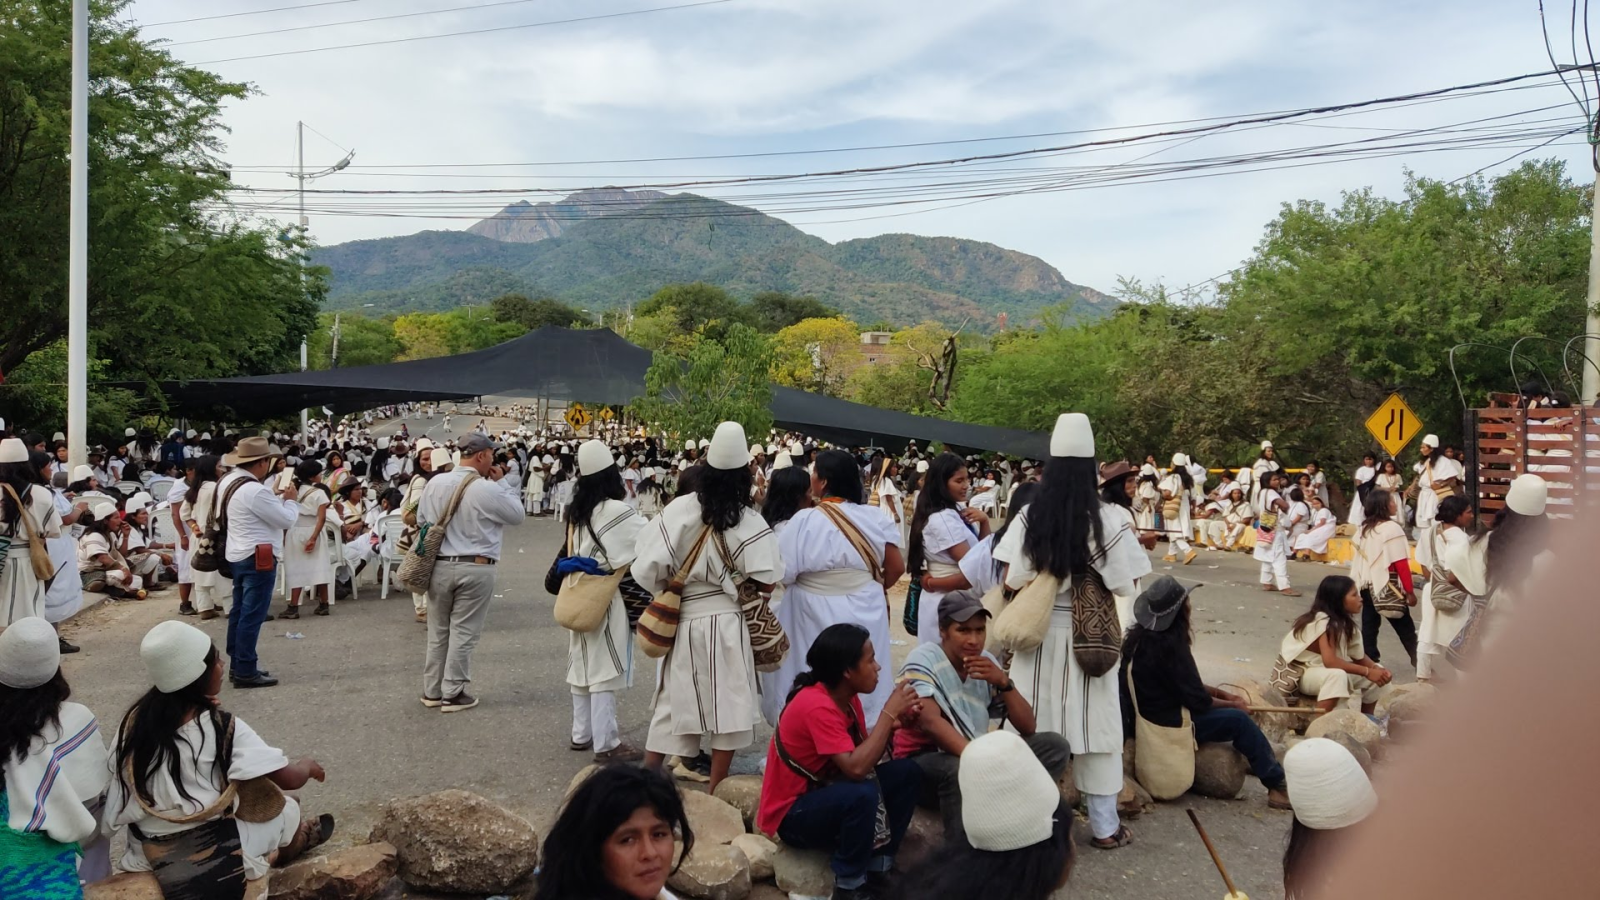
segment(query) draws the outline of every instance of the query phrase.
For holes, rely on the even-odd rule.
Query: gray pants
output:
[[[495,570],[493,566],[455,561],[440,561],[435,566],[428,597],[428,639],[423,679],[423,696],[432,699],[453,698],[464,692],[470,682],[470,657],[482,633],[494,587]]]
[[[912,757],[923,772],[921,803],[925,806],[937,806],[941,812],[947,842],[959,841],[965,846],[966,840],[962,818],[960,790],[958,780],[960,757],[941,751],[935,751]],[[1062,735],[1051,732],[1037,732],[1023,738],[1053,780],[1059,780],[1071,759],[1070,743]]]

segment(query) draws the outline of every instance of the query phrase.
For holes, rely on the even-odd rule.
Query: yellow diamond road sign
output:
[[[602,407],[598,413],[598,416],[602,422],[610,422],[614,417],[613,411],[608,407]]]
[[[576,431],[580,430],[592,420],[592,416],[579,404],[574,403],[567,410],[564,417],[566,422]]]
[[[1367,429],[1390,456],[1395,456],[1423,430],[1423,424],[1397,392],[1391,395],[1366,421]]]

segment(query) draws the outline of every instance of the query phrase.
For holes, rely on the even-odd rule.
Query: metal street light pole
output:
[[[87,229],[88,205],[88,0],[74,0],[72,10],[71,89],[68,353],[67,433],[70,466],[86,464],[87,356],[87,314],[88,248]]]

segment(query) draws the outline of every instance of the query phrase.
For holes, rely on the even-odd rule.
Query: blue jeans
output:
[[[876,766],[876,779],[858,782],[842,780],[808,791],[795,802],[780,824],[778,834],[785,844],[803,849],[832,849],[831,864],[837,886],[847,890],[861,887],[869,871],[888,871],[910,822],[919,789],[921,770],[913,760],[895,760]],[[885,847],[874,851],[875,822],[880,790],[887,813],[891,840]]]
[[[228,619],[226,652],[230,660],[230,676],[238,678],[251,678],[258,674],[257,655],[257,643],[260,631],[268,613],[272,593],[276,579],[276,566],[266,571],[257,571],[254,556],[241,561],[229,562],[233,573],[233,606]]]
[[[1269,741],[1247,713],[1241,710],[1228,708],[1214,708],[1203,713],[1192,716],[1196,742],[1201,743],[1230,743],[1249,762],[1252,772],[1269,790],[1286,790],[1285,773],[1275,756]]]

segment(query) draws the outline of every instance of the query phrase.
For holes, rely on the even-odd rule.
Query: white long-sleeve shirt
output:
[[[525,515],[520,496],[521,487],[516,477],[508,475],[497,481],[477,477],[467,488],[455,513],[447,525],[440,551],[440,556],[481,556],[497,560],[502,556],[503,528],[523,522]],[[428,480],[418,507],[418,521],[437,522],[442,518],[454,494],[468,470],[461,467]]]
[[[293,499],[285,499],[273,493],[246,471],[236,470],[226,475],[219,483],[217,494],[225,498],[236,482],[244,482],[233,494],[227,505],[227,536],[225,556],[229,562],[239,562],[251,557],[257,544],[271,544],[276,558],[282,559],[284,532],[297,521],[298,505]]]
[[[42,832],[63,843],[86,841],[96,832],[97,824],[88,808],[103,794],[112,777],[106,744],[93,714],[83,705],[66,701],[59,709],[59,724],[48,723],[41,734],[35,737],[26,756],[20,760],[12,759],[0,766],[6,792],[10,800],[9,827],[20,832]]]

